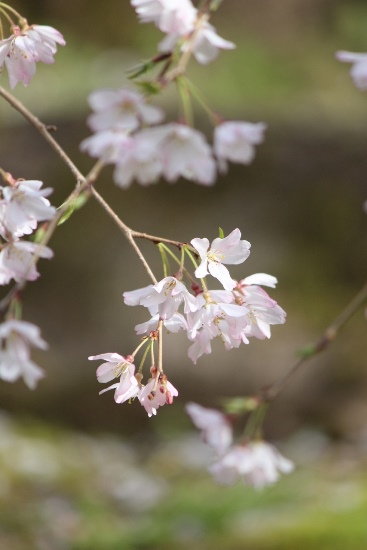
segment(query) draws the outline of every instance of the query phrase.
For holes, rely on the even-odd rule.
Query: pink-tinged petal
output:
[[[228,269],[222,264],[216,262],[208,261],[208,269],[211,275],[219,280],[222,284],[225,289],[229,291],[235,288],[236,283],[230,276]]]
[[[275,288],[277,283],[277,278],[268,274],[262,273],[256,273],[241,280],[239,284],[241,285],[239,286],[250,285],[259,285],[271,287],[271,288]]]

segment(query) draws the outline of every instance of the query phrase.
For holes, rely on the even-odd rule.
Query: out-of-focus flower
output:
[[[53,257],[53,253],[51,249],[45,246],[40,245],[36,243],[23,241],[15,241],[3,244],[0,254],[0,285],[4,285],[9,283],[12,278],[17,282],[21,282],[24,280],[32,281],[38,278],[39,274],[34,261],[34,256],[36,253],[39,257],[49,259]]]
[[[139,18],[142,23],[153,22],[161,31],[170,35],[174,35],[183,36],[191,32],[194,28],[197,15],[197,11],[192,4],[190,0],[131,0],[131,5],[135,8]]]
[[[263,441],[255,441],[242,446],[238,445],[233,447],[217,462],[208,469],[218,483],[226,485],[230,485],[241,479],[246,484],[258,489],[276,482],[279,478],[281,473],[289,473],[293,471],[294,465],[291,461],[281,455],[279,451],[271,445]]]
[[[178,390],[167,380],[165,375],[161,374],[159,377],[158,384],[156,385],[156,378],[153,377],[146,386],[144,386],[139,395],[139,399],[141,404],[145,409],[149,417],[156,414],[159,407],[165,404],[172,404],[173,398],[178,396]],[[155,386],[156,386],[156,390],[154,390]]]
[[[361,90],[367,90],[367,53],[356,53],[345,51],[337,51],[336,54],[336,58],[340,61],[350,63],[352,63],[350,74],[357,88]]]
[[[114,398],[117,403],[122,403],[137,396],[139,389],[138,382],[134,375],[135,371],[135,367],[132,356],[124,357],[116,353],[107,353],[88,357],[89,360],[102,360],[106,361],[98,367],[96,373],[98,381],[102,383],[108,382],[116,378],[120,378],[119,382],[112,385],[99,392],[101,394],[112,389],[115,389]]]
[[[52,27],[40,25],[31,25],[21,29],[17,26],[12,27],[13,34],[9,37],[0,41],[0,70],[3,66],[5,61],[6,68],[7,66],[10,88],[14,88],[18,82],[23,82],[24,85],[28,85],[36,69],[35,63],[39,61],[49,64],[55,62],[53,57],[57,50],[57,44],[65,45],[65,41],[61,33]]]
[[[210,185],[215,182],[216,172],[216,168],[211,148],[202,133],[183,124],[175,123],[170,123],[151,130],[153,138],[159,143],[163,176],[170,182],[175,182],[180,176],[204,185]]]
[[[207,21],[203,21],[199,29],[194,34],[192,39],[190,39],[183,43],[181,50],[182,51],[192,50],[194,56],[200,64],[207,64],[214,60],[218,55],[220,49],[230,50],[236,48],[235,44],[222,38],[216,33],[216,29],[209,23]]]
[[[266,127],[265,123],[253,123],[237,121],[228,121],[216,126],[214,134],[214,152],[218,160],[219,166],[221,171],[226,171],[227,167],[227,160],[235,163],[248,164],[252,161],[255,155],[255,145],[260,144],[263,140]]]
[[[14,382],[22,376],[25,383],[31,389],[35,388],[39,379],[44,376],[42,369],[30,360],[30,347],[34,346],[41,349],[47,348],[47,343],[40,337],[40,329],[35,325],[24,321],[16,320],[10,320],[0,324],[0,379],[10,382]]]
[[[217,410],[203,407],[197,403],[190,402],[184,407],[187,413],[196,427],[202,431],[203,440],[211,447],[215,450],[217,454],[221,455],[229,448],[232,443],[233,437],[232,432],[232,428],[226,417],[221,412]]]
[[[161,122],[164,117],[163,111],[159,108],[148,104],[142,94],[122,88],[123,89],[103,89],[97,90],[91,93],[88,99],[90,107],[95,111],[88,119],[89,126],[94,132],[107,130],[118,129],[129,131],[133,131],[144,125],[153,125]]]
[[[241,233],[239,229],[234,229],[226,238],[215,238],[210,246],[207,238],[196,238],[190,241],[192,245],[200,255],[201,263],[195,272],[195,276],[199,278],[203,278],[209,273],[220,281],[226,290],[232,290],[236,285],[235,281],[231,278],[228,269],[222,264],[239,264],[245,261],[250,253],[250,243],[245,240],[241,240]]]
[[[45,197],[52,192],[51,188],[41,189],[42,182],[35,180],[18,180],[13,185],[0,187],[1,192],[3,197],[0,201],[0,224],[14,237],[20,237],[26,234],[30,234],[36,229],[38,221],[48,220],[52,219],[56,212],[56,210]]]

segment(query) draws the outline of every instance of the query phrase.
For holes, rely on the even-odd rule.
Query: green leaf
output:
[[[223,404],[225,411],[229,414],[240,414],[253,411],[257,409],[260,403],[256,398],[252,397],[237,397],[233,398],[224,400]]]
[[[223,0],[212,0],[209,7],[210,11],[216,11],[219,7]]]
[[[297,356],[301,357],[302,358],[309,358],[313,356],[317,353],[318,350],[316,345],[315,344],[311,344],[309,345],[304,347],[297,351]]]
[[[219,228],[219,238],[223,239],[225,236],[223,229],[220,227]]]
[[[162,85],[158,83],[153,81],[146,81],[142,80],[144,81],[139,81],[135,83],[138,86],[148,95],[155,95],[159,93],[162,89]]]
[[[128,71],[129,76],[127,77],[131,80],[132,80],[148,73],[154,68],[155,64],[153,61],[149,60],[140,64],[135,67],[134,67]]]

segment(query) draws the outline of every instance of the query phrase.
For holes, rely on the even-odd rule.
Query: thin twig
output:
[[[325,330],[322,336],[312,344],[306,347],[301,353],[302,354],[294,363],[285,375],[269,386],[262,389],[257,397],[260,402],[269,402],[275,399],[283,389],[287,383],[295,374],[304,363],[313,357],[327,349],[331,343],[336,337],[339,331],[362,305],[367,301],[367,284],[365,284],[355,297],[349,303],[333,322]]]

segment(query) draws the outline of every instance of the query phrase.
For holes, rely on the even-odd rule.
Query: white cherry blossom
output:
[[[152,378],[145,387],[144,386],[138,396],[141,404],[145,409],[149,417],[156,415],[158,408],[166,404],[172,404],[173,398],[178,396],[178,391],[166,378],[162,373],[159,378],[158,384],[156,390],[154,390],[156,383],[156,379]]]
[[[335,53],[338,60],[343,62],[352,63],[350,74],[357,88],[361,90],[367,90],[367,53],[357,53],[345,51],[339,51]]]
[[[142,125],[153,125],[161,122],[164,117],[163,111],[159,108],[148,104],[142,94],[137,92],[122,88],[123,89],[102,89],[92,92],[88,98],[89,104],[95,112],[89,116],[88,123],[91,129],[96,132],[100,131],[116,129],[131,131],[138,129]]]
[[[42,182],[35,180],[18,180],[12,185],[0,187],[3,198],[0,202],[0,222],[3,227],[15,237],[19,237],[26,234],[30,234],[36,229],[38,221],[48,220],[52,219],[56,212],[56,210],[45,197],[49,195],[53,190],[49,188],[41,189]]]
[[[181,303],[184,303],[184,313],[197,311],[198,305],[196,298],[189,292],[184,284],[174,277],[166,277],[154,285],[152,285],[130,292],[124,292],[125,303],[128,305],[141,305],[148,308],[152,315],[158,313],[160,318],[166,320],[170,319],[177,311]]]
[[[0,254],[0,285],[8,284],[12,278],[17,282],[21,282],[24,280],[32,281],[38,278],[39,274],[33,259],[35,253],[40,257],[49,259],[53,257],[53,251],[46,246],[42,246],[36,243],[19,240],[3,244]]]
[[[220,455],[221,455],[229,448],[232,443],[233,438],[231,425],[225,416],[220,411],[213,409],[207,408],[195,403],[191,402],[185,405],[185,409],[195,426],[202,431],[203,440]]]
[[[271,337],[270,325],[283,324],[286,319],[286,313],[259,285],[269,286],[274,288],[277,282],[276,278],[268,274],[260,273],[248,277],[239,282],[235,290],[236,301],[241,303],[248,308],[248,318],[250,322],[243,330],[243,337],[253,336],[260,339],[269,338]]]
[[[28,85],[36,69],[36,62],[41,61],[49,65],[54,62],[54,55],[57,49],[57,44],[65,45],[65,41],[61,33],[52,27],[40,25],[32,25],[21,29],[17,26],[12,26],[13,34],[9,37],[0,41],[0,70],[5,63],[8,73],[10,87],[13,89],[18,82],[23,82],[24,85]]]
[[[190,0],[131,0],[131,4],[135,8],[139,18],[142,23],[153,22],[161,31],[170,35],[176,35],[183,36],[193,31],[197,15],[197,11],[192,4]]]
[[[201,64],[208,64],[216,58],[219,52],[219,49],[223,49],[230,50],[236,48],[235,44],[222,38],[216,33],[216,29],[209,23],[207,21],[203,21],[198,31],[194,33],[193,38],[187,41],[182,46],[180,50],[184,52],[188,50],[192,51],[195,58]]]
[[[222,264],[239,264],[245,261],[249,255],[251,246],[249,242],[245,240],[241,240],[241,233],[239,229],[234,229],[226,238],[215,238],[210,246],[207,238],[196,238],[191,241],[192,246],[196,249],[200,257],[201,262],[195,272],[195,276],[199,278],[203,278],[209,273],[220,281],[226,290],[232,290],[236,285],[235,281],[231,278],[228,269]]]
[[[173,316],[168,319],[163,320],[163,325],[169,333],[176,333],[182,330],[188,330],[188,326],[185,318],[182,314],[175,312]],[[157,312],[149,321],[139,324],[135,326],[135,330],[138,335],[144,334],[148,334],[153,331],[157,330],[160,319],[160,316]]]
[[[180,176],[204,185],[210,185],[215,182],[216,172],[216,167],[211,148],[201,132],[183,124],[175,123],[170,123],[151,130],[153,139],[159,143],[163,175],[169,182],[176,182]]]
[[[98,381],[102,383],[108,382],[118,377],[120,381],[99,392],[101,394],[112,389],[115,389],[114,399],[118,403],[122,403],[137,396],[139,391],[139,387],[138,382],[134,375],[135,371],[135,367],[132,356],[126,357],[126,358],[116,353],[107,353],[89,357],[88,360],[102,360],[106,361],[99,366],[96,373]]]
[[[0,379],[9,382],[14,382],[22,376],[27,386],[31,389],[35,388],[39,379],[44,376],[43,370],[34,363],[30,358],[30,347],[33,346],[42,349],[47,349],[47,343],[40,337],[40,329],[35,325],[24,321],[16,320],[10,320],[0,324]]]
[[[279,478],[281,473],[287,474],[293,471],[294,465],[291,461],[281,455],[279,451],[273,446],[263,441],[250,442],[246,445],[232,447],[221,459],[210,467],[209,470],[219,484],[229,485],[233,484],[240,479],[246,484],[258,489],[276,482]]]
[[[266,125],[263,123],[253,123],[237,121],[228,121],[222,123],[215,128],[214,135],[214,152],[218,160],[221,171],[226,171],[227,167],[227,160],[237,163],[248,164],[252,161],[255,155],[255,146],[263,142]]]

